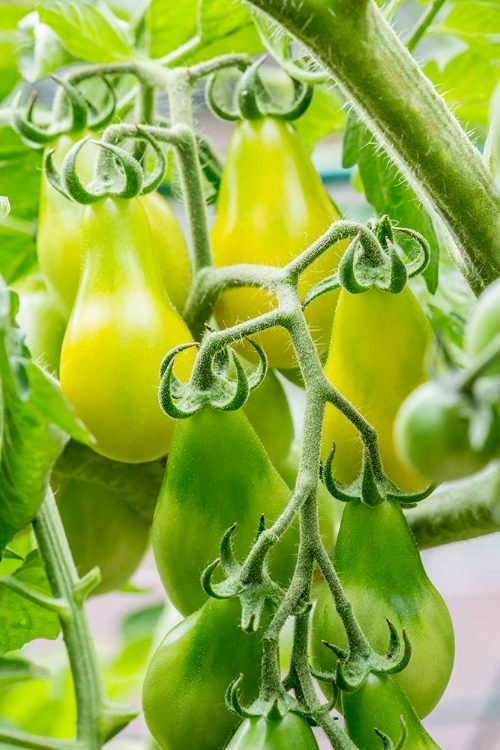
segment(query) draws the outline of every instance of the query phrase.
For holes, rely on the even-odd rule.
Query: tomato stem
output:
[[[440,218],[446,229],[448,250],[476,294],[500,274],[500,200],[492,178],[488,173],[477,150],[388,23],[374,2],[363,0],[307,0],[299,6],[279,0],[250,0],[250,4],[269,14],[301,42],[330,74],[370,131],[374,134],[415,191],[433,218]]]

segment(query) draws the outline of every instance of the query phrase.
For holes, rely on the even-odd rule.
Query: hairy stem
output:
[[[251,4],[269,14],[305,45],[331,75],[369,129],[376,136],[430,212],[439,214],[456,243],[455,261],[474,290],[478,292],[500,274],[500,198],[479,154],[432,85],[427,79],[372,0],[306,0],[299,4],[277,0],[248,0]]]

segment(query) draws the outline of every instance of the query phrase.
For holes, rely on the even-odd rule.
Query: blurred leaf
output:
[[[54,612],[34,603],[9,587],[0,579],[0,653],[12,651],[37,638],[55,639],[58,635],[60,630],[59,618]],[[23,565],[12,574],[12,578],[46,595],[51,595],[50,589],[43,566],[37,552],[33,551],[28,557]]]
[[[422,234],[429,243],[431,250],[431,261],[423,275],[430,291],[434,292],[437,287],[439,250],[436,236],[430,219],[412,189],[366,128],[352,113],[349,117],[344,140],[343,167],[351,167],[357,164],[367,200],[375,209],[380,216],[386,214],[401,227],[414,229]],[[413,248],[413,244],[398,236],[397,241],[405,250]]]
[[[152,520],[156,502],[164,476],[164,467],[158,462],[154,462],[142,464],[127,464],[111,460],[100,455],[86,446],[71,440],[59,458],[54,468],[54,476],[69,479],[76,479],[104,486],[115,492],[136,513],[149,525]]]
[[[486,0],[469,0],[455,3],[442,23],[438,26],[433,27],[433,31],[440,33],[450,33],[466,38],[473,36],[490,36],[500,34],[500,3]]]
[[[0,691],[5,689],[15,684],[28,681],[32,679],[40,679],[47,676],[47,671],[35,664],[19,657],[14,657],[0,656]],[[1,582],[0,584],[0,598],[1,596]]]
[[[35,220],[38,214],[41,170],[41,154],[28,148],[7,123],[9,118],[8,110],[3,110],[0,114],[0,194],[8,197],[10,205],[10,214],[0,225],[0,272],[8,283],[12,283],[31,269],[35,263],[36,255],[35,241],[36,231]]]
[[[148,13],[148,28],[150,36],[150,54],[152,58],[159,58],[171,52],[195,37],[197,33],[197,16],[198,0],[183,0],[183,2],[171,2],[165,3],[165,0],[151,0]]]
[[[312,103],[306,111],[293,125],[306,147],[312,149],[315,144],[327,136],[340,132],[344,129],[346,122],[346,112],[342,109],[343,102],[336,90],[330,85],[315,86]]]
[[[481,54],[479,47],[475,46],[453,57],[442,70],[435,61],[430,61],[424,66],[423,71],[441,93],[457,117],[469,128],[473,126],[485,128],[488,122],[489,102],[500,76],[500,68],[497,62],[493,61],[486,55]]]
[[[23,17],[33,9],[36,0],[14,0],[14,2],[4,3],[0,3],[0,101],[4,99],[13,89],[16,83],[20,78],[16,57],[16,50],[18,43],[18,33],[17,26]]]
[[[186,47],[175,61],[179,63],[190,64],[206,60],[218,55],[233,53],[245,53],[251,55],[262,50],[263,46],[250,13],[244,5],[233,0],[200,0],[199,5],[191,0],[179,6],[179,11],[172,8],[166,13],[164,3],[159,0],[152,0],[149,15],[149,26],[151,34],[151,56],[156,57],[166,55],[185,43]]]
[[[125,23],[117,19],[103,0],[41,0],[38,6],[40,20],[50,26],[58,35],[67,51],[76,57],[96,64],[133,59],[135,55],[131,42],[131,34]]]
[[[19,68],[24,79],[30,82],[35,82],[49,75],[70,62],[74,59],[63,46],[60,39],[50,26],[41,22],[37,11],[26,16],[19,25],[19,38],[18,50]]]
[[[62,395],[58,382],[41,369],[29,358],[29,354],[23,343],[24,335],[14,322],[18,307],[16,295],[8,290],[2,279],[0,286],[0,532],[0,554],[10,540],[34,518],[43,499],[52,466],[67,441],[65,432],[82,441],[88,441],[87,433]]]

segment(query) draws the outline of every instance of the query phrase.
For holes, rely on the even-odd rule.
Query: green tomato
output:
[[[440,750],[438,746],[422,726],[411,704],[395,680],[391,676],[370,674],[362,688],[353,693],[342,693],[343,712],[345,721],[345,729],[349,737],[363,750],[381,750],[382,741],[375,731],[375,727],[388,736],[395,747],[403,732],[401,717],[403,718],[408,733],[404,748],[408,750]]]
[[[293,421],[285,391],[275,372],[269,369],[261,385],[251,393],[244,407],[244,412],[261,440],[274,466],[280,470],[288,455],[293,441],[294,433]]]
[[[432,340],[432,332],[429,322],[412,292],[407,287],[397,295],[374,288],[358,295],[341,291],[336,311],[330,348],[324,370],[326,376],[335,388],[356,407],[377,431],[379,449],[384,468],[389,478],[406,492],[414,492],[426,488],[427,480],[404,464],[397,454],[393,434],[393,426],[399,407],[408,395],[426,379],[425,368],[427,353]],[[324,458],[336,446],[333,473],[338,480],[346,484],[354,482],[361,473],[364,451],[364,447],[358,431],[340,410],[328,403],[325,415],[322,437]]]
[[[216,217],[212,232],[212,244],[215,264],[220,267],[239,263],[268,264],[283,267],[325,232],[340,215],[324,188],[302,143],[289,125],[270,116],[257,120],[243,120],[236,125],[230,142],[218,197]],[[221,326],[227,327],[265,312],[276,306],[276,296],[262,290],[240,287],[223,292],[215,308],[216,317]],[[327,349],[337,295],[335,293],[321,296],[306,308],[305,315],[319,352]],[[272,367],[295,368],[296,358],[288,335],[282,328],[274,328],[254,337],[264,347]],[[298,291],[302,296],[311,286],[332,273],[346,245],[341,243],[331,248],[301,274]],[[248,345],[244,350],[252,359],[252,348]]]
[[[239,524],[232,536],[236,557],[245,558],[256,534],[262,512],[268,525],[273,522],[285,507],[291,495],[291,491],[271,463],[261,442],[242,411],[220,412],[206,407],[192,417],[178,422],[167,466],[164,482],[159,496],[152,528],[152,544],[160,576],[170,599],[181,613],[187,614],[199,608],[207,598],[199,582],[203,570],[218,557],[221,537],[235,523]],[[298,539],[297,527],[293,526],[269,554],[270,572],[281,584],[287,584],[293,570]]]
[[[197,611],[189,616],[169,633],[155,652],[145,677],[142,700],[145,719],[151,733],[162,750],[221,750],[241,720],[226,708],[224,698],[227,688],[240,672],[244,674],[242,685],[242,699],[245,704],[257,697],[260,669],[262,632],[246,633],[240,627],[241,608],[238,599],[220,600],[210,599]]]
[[[99,566],[101,573],[101,581],[92,593],[101,594],[118,588],[128,581],[139,565],[147,548],[150,526],[125,502],[120,494],[111,488],[97,483],[74,479],[66,480],[62,479],[56,489],[56,499],[66,535],[78,573],[82,576],[95,566]]]
[[[449,481],[468,476],[477,472],[496,456],[500,442],[500,427],[498,413],[493,409],[486,410],[483,417],[487,420],[484,443],[480,449],[471,444],[470,425],[474,407],[470,400],[460,393],[452,386],[446,387],[438,382],[428,382],[421,386],[410,395],[401,407],[395,423],[395,439],[402,460],[415,471],[436,482]]]
[[[20,304],[17,316],[17,322],[26,334],[26,343],[31,352],[32,358],[51,373],[57,377],[59,370],[60,353],[66,326],[66,322],[59,312],[52,299],[42,278],[39,274],[31,274],[16,282],[12,287],[19,295]]]
[[[158,273],[147,217],[140,201],[108,198],[84,207],[81,224],[81,240],[85,263],[77,298],[70,318],[62,347],[60,373],[62,390],[96,440],[95,448],[99,453],[115,460],[133,463],[155,460],[169,453],[175,422],[162,411],[158,403],[159,371],[164,354],[178,344],[193,341],[188,328],[168,299]],[[188,379],[195,353],[190,350],[176,360],[177,375],[184,380]]]
[[[390,620],[400,633],[405,629],[412,647],[412,655],[408,666],[394,677],[405,692],[420,717],[426,716],[437,704],[449,682],[454,660],[454,638],[452,622],[446,604],[427,576],[415,542],[400,506],[395,501],[387,501],[373,508],[358,501],[350,501],[345,507],[335,549],[334,564],[344,590],[353,607],[354,614],[373,649],[382,654],[388,650],[389,634],[386,619]],[[347,640],[345,631],[329,590],[325,587],[314,610],[312,651],[313,665],[325,671],[335,671],[337,657],[323,645],[322,640],[347,648]]]
[[[467,354],[472,358],[481,353],[492,341],[496,337],[500,335],[500,278],[487,287],[480,296],[477,305],[473,311],[466,328],[464,343]],[[488,370],[488,374],[498,374],[500,370],[500,356],[497,364],[492,364]]]
[[[246,719],[240,726],[238,730],[227,746],[227,750],[318,750],[319,747],[312,730],[306,719],[289,711],[280,721],[270,721],[263,717],[259,718]]]

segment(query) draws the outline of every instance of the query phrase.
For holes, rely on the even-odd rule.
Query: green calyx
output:
[[[324,293],[341,288],[352,294],[360,294],[375,287],[385,292],[397,294],[403,291],[409,279],[421,273],[426,269],[430,259],[430,248],[424,237],[414,230],[394,226],[387,215],[378,220],[372,220],[365,225],[359,225],[359,232],[353,236],[351,241],[341,260],[337,271],[311,288],[302,301],[303,309]],[[402,257],[397,249],[396,238],[397,234],[403,234],[412,239],[417,247],[416,256],[410,260]]]
[[[37,98],[37,91],[32,92],[27,102],[23,106],[21,90],[15,97],[12,107],[12,126],[23,140],[31,147],[45,146],[55,141],[64,134],[77,133],[86,130],[99,130],[103,128],[111,121],[115,114],[117,102],[113,88],[105,76],[99,76],[106,88],[106,97],[104,102],[98,106],[94,106],[82,93],[78,87],[65,78],[53,75],[53,80],[59,85],[60,89],[56,94],[53,109],[50,114],[50,120],[48,124],[43,126],[33,121],[34,109]]]
[[[335,453],[335,446],[333,446],[322,468],[321,477],[327,489],[334,498],[343,502],[349,502],[355,500],[359,500],[365,504],[373,507],[381,504],[387,500],[393,500],[405,507],[413,507],[419,502],[429,496],[434,490],[436,485],[432,484],[420,492],[414,493],[404,493],[380,470],[375,470],[369,448],[365,451],[362,471],[360,476],[348,488],[333,477],[332,469]]]
[[[176,419],[187,418],[194,415],[207,405],[218,411],[231,411],[239,409],[244,406],[251,392],[261,384],[267,372],[267,358],[265,352],[255,341],[248,340],[259,355],[259,364],[249,376],[235,352],[224,347],[217,350],[209,358],[202,356],[201,349],[197,358],[190,381],[184,384],[177,378],[173,370],[176,356],[183,350],[196,344],[183,344],[170,351],[163,360],[160,370],[159,404],[166,414]],[[234,364],[236,375],[235,380],[229,376],[231,363]]]
[[[305,112],[312,100],[313,92],[313,85],[289,77],[293,85],[293,96],[291,104],[287,106],[276,104],[264,83],[259,69],[266,57],[262,57],[245,70],[237,82],[233,94],[232,108],[226,108],[217,99],[216,93],[219,83],[217,74],[212,75],[207,83],[206,96],[208,106],[215,115],[223,120],[234,121],[243,119],[256,120],[268,117],[290,121],[297,119]]]

